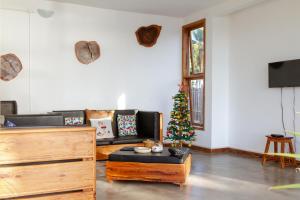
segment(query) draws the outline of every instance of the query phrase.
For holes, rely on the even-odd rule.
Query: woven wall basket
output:
[[[20,72],[22,69],[22,64],[20,60],[15,54],[10,53],[8,54],[2,55],[0,58],[0,79],[4,81],[8,81],[12,80],[17,77]]]
[[[149,25],[151,26],[144,27],[144,26],[139,28],[135,33],[139,44],[145,47],[151,47],[155,45],[160,34],[161,30],[162,27],[157,25]]]
[[[99,58],[100,56],[100,47],[96,41],[80,41],[75,44],[75,53],[77,58],[80,63],[85,64],[89,64],[93,62]]]

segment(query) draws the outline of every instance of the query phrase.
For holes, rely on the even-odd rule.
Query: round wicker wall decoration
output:
[[[161,30],[162,27],[157,25],[151,25],[146,27],[144,26],[139,28],[135,33],[139,44],[145,47],[151,47],[155,45],[160,34]]]
[[[100,56],[100,47],[96,41],[80,41],[75,44],[75,53],[77,58],[80,63],[85,64],[89,64],[93,62],[99,58]]]
[[[18,75],[21,71],[23,67],[22,68],[22,64],[20,60],[15,54],[9,53],[10,54],[1,55],[0,58],[0,79],[4,81],[8,81],[12,80],[18,76]]]

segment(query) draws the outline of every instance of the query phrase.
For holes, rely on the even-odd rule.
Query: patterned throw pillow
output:
[[[99,119],[90,119],[91,125],[91,126],[96,128],[96,139],[113,138],[114,138],[113,132],[112,131],[112,127],[111,122],[112,124],[111,118],[103,118]]]
[[[8,120],[6,120],[4,124],[4,127],[8,128],[12,128],[17,127],[16,124]]]
[[[137,135],[136,124],[136,116],[134,115],[119,115],[117,116],[118,128],[119,135],[120,137],[125,136],[135,136]]]
[[[66,117],[64,118],[65,122],[64,121],[65,125],[66,126],[74,126],[83,125],[84,123],[84,118],[82,117]]]

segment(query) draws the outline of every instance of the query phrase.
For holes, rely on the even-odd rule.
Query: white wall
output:
[[[258,152],[262,152],[265,144],[265,135],[274,132],[281,132],[280,89],[268,89],[267,63],[275,61],[299,58],[300,46],[299,34],[300,30],[300,0],[272,0],[244,9],[247,6],[261,2],[262,0],[248,0],[236,5],[233,0],[210,10],[195,13],[183,19],[91,8],[68,4],[52,3],[47,6],[56,11],[52,19],[42,19],[35,13],[31,14],[31,72],[29,70],[28,32],[29,28],[28,13],[0,10],[0,49],[1,53],[13,51],[23,60],[24,69],[15,80],[7,83],[0,81],[0,99],[18,99],[21,113],[34,112],[44,112],[57,109],[82,109],[86,108],[113,109],[118,107],[118,101],[123,94],[126,100],[126,108],[137,108],[145,110],[159,110],[165,114],[165,126],[168,121],[172,103],[171,96],[176,93],[181,74],[181,25],[189,23],[203,18],[207,18],[207,45],[205,130],[198,133],[196,145],[211,148],[231,147]],[[94,63],[87,66],[80,64],[76,59],[74,53],[74,44],[79,40],[97,40],[101,46],[101,58]],[[161,35],[156,46],[152,48],[145,48],[137,44],[134,33],[139,26],[157,23],[163,26]],[[292,129],[292,89],[284,89],[285,120],[288,129]],[[300,115],[296,120],[296,129],[300,130]],[[298,87],[296,93],[297,101],[300,97]],[[300,112],[300,106],[296,101],[296,110]],[[237,10],[241,11],[230,14]]]
[[[17,99],[22,113],[39,113],[53,110],[94,108],[99,109],[118,109],[118,99],[125,96],[126,108],[136,108],[144,110],[155,110],[164,112],[166,125],[172,105],[172,97],[177,91],[181,75],[181,19],[161,16],[139,14],[86,7],[77,5],[57,3],[47,3],[55,12],[54,16],[49,19],[42,18],[35,13],[31,14],[31,42],[31,68],[29,77],[28,26],[29,28],[28,14],[14,11],[1,11],[1,15],[11,15],[6,17],[4,35],[0,41],[2,42],[1,53],[10,51],[14,52],[20,56],[24,65],[24,69],[16,79],[8,83],[0,82],[0,99]],[[74,53],[74,44],[81,40],[95,40],[101,45],[101,58],[89,65],[82,65],[77,60]],[[156,45],[152,48],[146,48],[139,45],[136,40],[135,31],[141,26],[149,25],[158,24],[162,26],[161,34]],[[7,27],[11,22],[20,29],[16,31],[11,27]],[[31,103],[27,101],[31,96]],[[28,84],[30,79],[30,91]],[[19,19],[21,14],[23,20]]]
[[[228,88],[229,82],[228,78],[229,76],[229,47],[230,43],[229,39],[230,33],[229,26],[230,22],[227,17],[217,17],[213,19],[213,31],[212,38],[213,36],[212,45],[212,141],[212,148],[221,148],[229,146],[228,139],[228,132],[229,112],[228,108],[229,104],[229,92]]]
[[[230,127],[229,131],[230,135],[230,146],[241,149],[259,152],[263,151],[265,143],[264,136],[273,132],[282,132],[280,101],[280,89],[268,89],[268,63],[271,62],[300,58],[300,14],[299,10],[300,6],[300,1],[296,0],[273,0],[237,13],[231,15],[230,65],[230,109]],[[285,120],[288,129],[293,129],[292,122],[292,118],[293,114],[292,109],[292,89],[287,87],[284,91]],[[300,110],[299,99],[300,101],[300,92],[298,87],[296,90],[296,111]],[[300,115],[296,119],[296,129],[300,130]],[[298,142],[298,149],[300,148]]]
[[[21,61],[22,61],[23,67],[17,78],[10,82],[5,82],[0,80],[0,100],[18,100],[19,107],[22,112],[29,112],[29,97],[28,93],[29,89],[29,79],[28,81],[29,73],[28,67],[29,63],[29,53],[28,55],[29,39],[28,14],[21,12],[15,12],[4,10],[0,10],[0,54],[13,53],[18,56]]]

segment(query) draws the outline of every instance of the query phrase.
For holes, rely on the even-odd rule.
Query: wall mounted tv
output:
[[[300,86],[300,58],[296,60],[283,61],[279,62],[269,63],[269,88],[284,87],[296,87]]]

